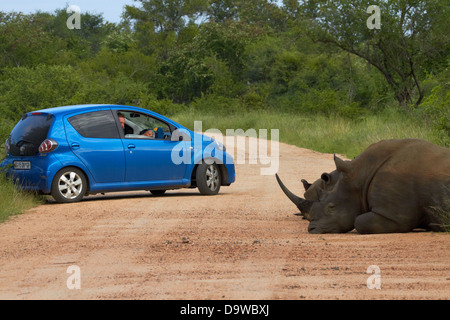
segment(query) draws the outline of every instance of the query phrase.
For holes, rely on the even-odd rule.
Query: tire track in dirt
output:
[[[264,165],[251,165],[247,161],[255,156],[246,152],[247,163],[236,165],[237,181],[229,187],[224,187],[216,197],[201,196],[195,188],[167,192],[165,196],[155,197],[144,191],[91,196],[77,204],[61,205],[50,202],[11,219],[0,226],[0,298],[5,299],[296,299],[448,299],[450,295],[450,239],[447,234],[421,232],[385,235],[359,235],[355,233],[326,235],[312,235],[307,233],[307,222],[294,214],[298,211],[279,188],[274,177],[261,175],[260,170]],[[313,182],[322,172],[334,170],[333,156],[281,144],[279,175],[290,189],[299,194],[303,193],[301,177]],[[381,290],[369,290],[365,282],[369,276],[366,272],[369,265],[378,265],[381,271]],[[70,275],[66,272],[69,265],[79,265],[81,273],[81,290],[68,290],[66,283]]]

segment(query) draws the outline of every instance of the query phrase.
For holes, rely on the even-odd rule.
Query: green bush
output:
[[[201,114],[213,114],[219,116],[223,116],[239,112],[244,114],[247,110],[245,105],[240,98],[231,98],[225,97],[218,95],[210,94],[194,100],[190,105],[190,109],[191,109]]]
[[[167,99],[162,99],[158,100],[152,96],[145,96],[140,102],[138,106],[160,114],[169,117],[175,114],[185,111],[188,108],[184,105],[175,103]]]
[[[0,118],[0,162],[3,160],[6,155],[5,149],[4,147],[4,143],[10,134],[10,133],[15,125],[16,124],[12,121],[6,118]]]
[[[82,79],[82,83],[79,90],[68,100],[68,104],[81,104],[92,103],[105,104],[138,105],[141,99],[147,95],[148,90],[146,85],[142,82],[132,80],[128,77],[121,73],[114,77],[109,77],[105,74],[101,73],[94,73],[80,76]]]
[[[7,119],[18,120],[22,114],[34,110],[64,105],[97,103],[102,104],[107,103],[129,105],[140,105],[142,100],[146,100],[149,95],[149,88],[145,82],[132,79],[120,71],[111,76],[106,72],[83,72],[78,68],[70,66],[56,66],[40,65],[34,68],[26,67],[6,68],[1,78],[0,95],[0,107]],[[159,105],[168,104],[163,100]]]
[[[24,113],[34,110],[51,107],[65,105],[70,103],[72,97],[81,89],[83,84],[80,76],[72,66],[57,66],[39,65],[36,67],[27,67],[5,68],[1,78],[2,84],[0,87],[0,105],[8,118],[17,120]]]
[[[337,114],[333,115],[286,113],[270,110],[258,110],[243,112],[216,113],[211,110],[190,109],[174,115],[173,119],[189,128],[194,130],[194,121],[202,121],[202,130],[213,128],[221,130],[224,135],[227,129],[241,129],[245,131],[249,129],[279,129],[279,141],[320,152],[342,154],[350,158],[357,156],[371,144],[386,139],[421,138],[442,146],[441,140],[434,130],[422,125],[420,121],[415,114],[405,111],[400,111],[394,107],[390,107],[373,114],[369,114],[363,117],[351,118]],[[206,103],[206,98],[201,103]]]
[[[440,144],[450,147],[450,72],[448,68],[437,77],[430,75],[424,83],[432,88],[428,96],[424,100],[417,110],[414,110],[417,115],[426,125],[434,130],[436,135],[439,136]]]

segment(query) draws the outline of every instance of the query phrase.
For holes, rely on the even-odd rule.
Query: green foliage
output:
[[[123,53],[128,51],[132,48],[136,47],[136,42],[134,35],[130,32],[126,30],[116,30],[109,34],[108,34],[102,42],[111,52],[116,53]]]
[[[0,106],[8,117],[12,119],[18,119],[23,113],[38,109],[64,105],[75,95],[82,86],[82,82],[80,77],[73,67],[69,66],[49,65],[39,65],[35,67],[25,67],[5,68],[1,77],[0,96]]]
[[[165,116],[169,117],[175,114],[186,111],[187,107],[181,104],[177,104],[168,99],[157,99],[150,95],[146,96],[140,101],[139,106],[146,109],[150,110]]]
[[[39,16],[29,16],[19,13],[12,12],[6,13],[0,11],[0,69],[6,67],[15,67],[35,65],[41,63],[53,63],[55,60],[54,54],[63,47],[61,39],[54,39],[49,33],[45,31],[46,26],[44,18]]]
[[[257,130],[262,129],[278,129],[280,141],[286,143],[321,152],[342,154],[350,158],[356,157],[371,144],[385,139],[421,138],[436,143],[440,143],[440,138],[435,131],[421,125],[421,119],[411,112],[399,110],[394,107],[386,108],[380,112],[368,115],[362,118],[351,119],[346,116],[336,115],[316,115],[268,110],[254,110],[242,112],[242,105],[239,101],[221,98],[221,106],[234,105],[233,110],[215,113],[213,108],[208,108],[212,101],[203,101],[201,105],[197,104],[196,107],[176,114],[172,118],[190,129],[194,129],[194,120],[202,120],[202,129],[207,130],[212,128],[219,129],[224,135],[227,129],[241,129],[245,131],[252,128]]]
[[[435,0],[428,1],[404,0],[379,2],[381,26],[379,30],[367,28],[366,21],[370,16],[365,12],[372,2],[362,0],[340,1],[312,0],[303,2],[301,9],[310,21],[308,32],[315,40],[330,44],[362,58],[375,67],[385,78],[399,104],[405,107],[413,104],[418,107],[424,97],[423,89],[419,80],[427,66],[433,65],[437,69],[445,63],[449,50],[449,35],[444,30],[448,29],[448,19],[449,9],[448,2]]]
[[[436,132],[440,139],[439,144],[450,147],[450,72],[448,68],[437,76],[429,75],[426,81],[424,81],[424,85],[431,87],[430,92],[420,107],[415,111],[424,121],[427,126]]]
[[[201,24],[197,33],[189,43],[184,43],[182,47],[178,50],[171,51],[167,60],[160,69],[168,86],[163,87],[163,94],[175,101],[179,102],[188,103],[206,93],[212,93],[232,96],[238,93],[244,67],[243,55],[247,44],[253,36],[250,29],[237,22],[233,22],[225,24],[220,24],[213,22]]]
[[[197,99],[190,105],[190,109],[201,114],[209,115],[207,114],[218,116],[225,116],[234,113],[245,113],[247,110],[245,106],[239,98],[229,98],[218,95],[214,95],[210,94]]]
[[[12,121],[5,117],[1,117],[3,118],[0,118],[0,162],[5,158],[6,154],[4,146],[4,143],[10,134],[16,123]]]
[[[448,64],[448,46],[445,13],[447,8],[437,1],[424,2],[396,1],[381,4],[383,33],[366,27],[368,1],[354,1],[350,3],[340,1],[284,1],[281,6],[267,0],[238,1],[218,0],[183,1],[179,0],[138,0],[134,6],[127,6],[124,12],[125,21],[117,25],[105,22],[101,15],[83,13],[81,30],[69,30],[65,24],[68,15],[63,8],[51,13],[38,12],[31,15],[0,12],[0,78],[0,107],[14,120],[21,113],[32,109],[63,104],[98,102],[124,103],[145,106],[147,100],[154,105],[166,105],[170,102],[196,107],[210,101],[209,109],[269,110],[343,116],[356,120],[388,105],[403,91],[403,98],[423,96],[422,105],[417,109],[428,125],[442,132],[448,131],[445,96],[449,86],[441,74]],[[378,61],[385,61],[384,70]],[[170,109],[178,109],[174,103]]]

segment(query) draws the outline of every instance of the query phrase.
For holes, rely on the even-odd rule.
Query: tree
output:
[[[196,19],[205,9],[207,3],[203,0],[135,0],[141,3],[141,8],[126,5],[125,12],[126,16],[137,21],[137,23],[145,21],[151,22],[156,33],[177,32],[181,30],[186,24],[188,19]]]
[[[114,24],[106,22],[101,14],[92,14],[88,12],[81,13],[81,28],[71,30],[67,28],[66,22],[70,14],[67,13],[66,9],[56,9],[53,15],[49,15],[46,25],[47,25],[47,31],[55,37],[64,41],[66,45],[66,49],[72,51],[77,57],[82,58],[90,56],[97,53],[100,49],[102,43],[107,36],[117,29]]]
[[[238,16],[238,9],[236,0],[209,0],[209,3],[207,11],[208,18],[214,22],[221,23],[232,20],[237,20]]]
[[[366,25],[371,13],[366,13],[371,1],[358,0],[346,1],[306,0],[300,4],[303,15],[311,20],[309,35],[317,41],[331,44],[343,50],[362,58],[381,72],[393,92],[396,99],[401,106],[407,106],[413,104],[417,107],[423,99],[424,91],[421,85],[421,80],[431,63],[441,63],[443,67],[445,59],[449,51],[448,24],[449,9],[445,2],[437,0],[424,1],[416,0],[405,0],[383,1],[379,2],[381,29],[369,29]]]
[[[61,48],[61,42],[57,39],[53,38],[45,29],[46,25],[46,18],[38,15],[25,15],[17,12],[5,13],[0,11],[0,69],[10,66],[27,66],[34,65],[38,63],[49,63],[53,62],[55,58],[54,52]]]
[[[239,82],[242,78],[244,70],[244,57],[245,46],[255,34],[241,22],[230,21],[226,23],[207,22],[202,24],[199,28],[198,33],[191,42],[187,42],[172,52],[168,59],[163,65],[161,69],[161,73],[167,84],[165,91],[165,95],[178,102],[184,102],[188,103],[195,98],[207,93],[212,87],[216,88],[215,93],[217,93],[218,86],[222,88],[220,93],[224,93],[224,82],[228,83],[228,90],[231,95],[233,91],[233,82]],[[229,82],[225,81],[227,77]]]
[[[133,21],[138,41],[141,49],[147,54],[151,54],[155,53],[164,59],[168,59],[168,53],[176,41],[176,35],[191,21],[195,21],[206,9],[206,0],[135,0],[141,3],[140,7],[126,5],[124,15],[126,19]]]

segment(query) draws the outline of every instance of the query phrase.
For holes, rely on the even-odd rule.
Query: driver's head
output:
[[[118,113],[118,117],[121,125],[123,129],[125,126],[125,117],[122,113]]]

